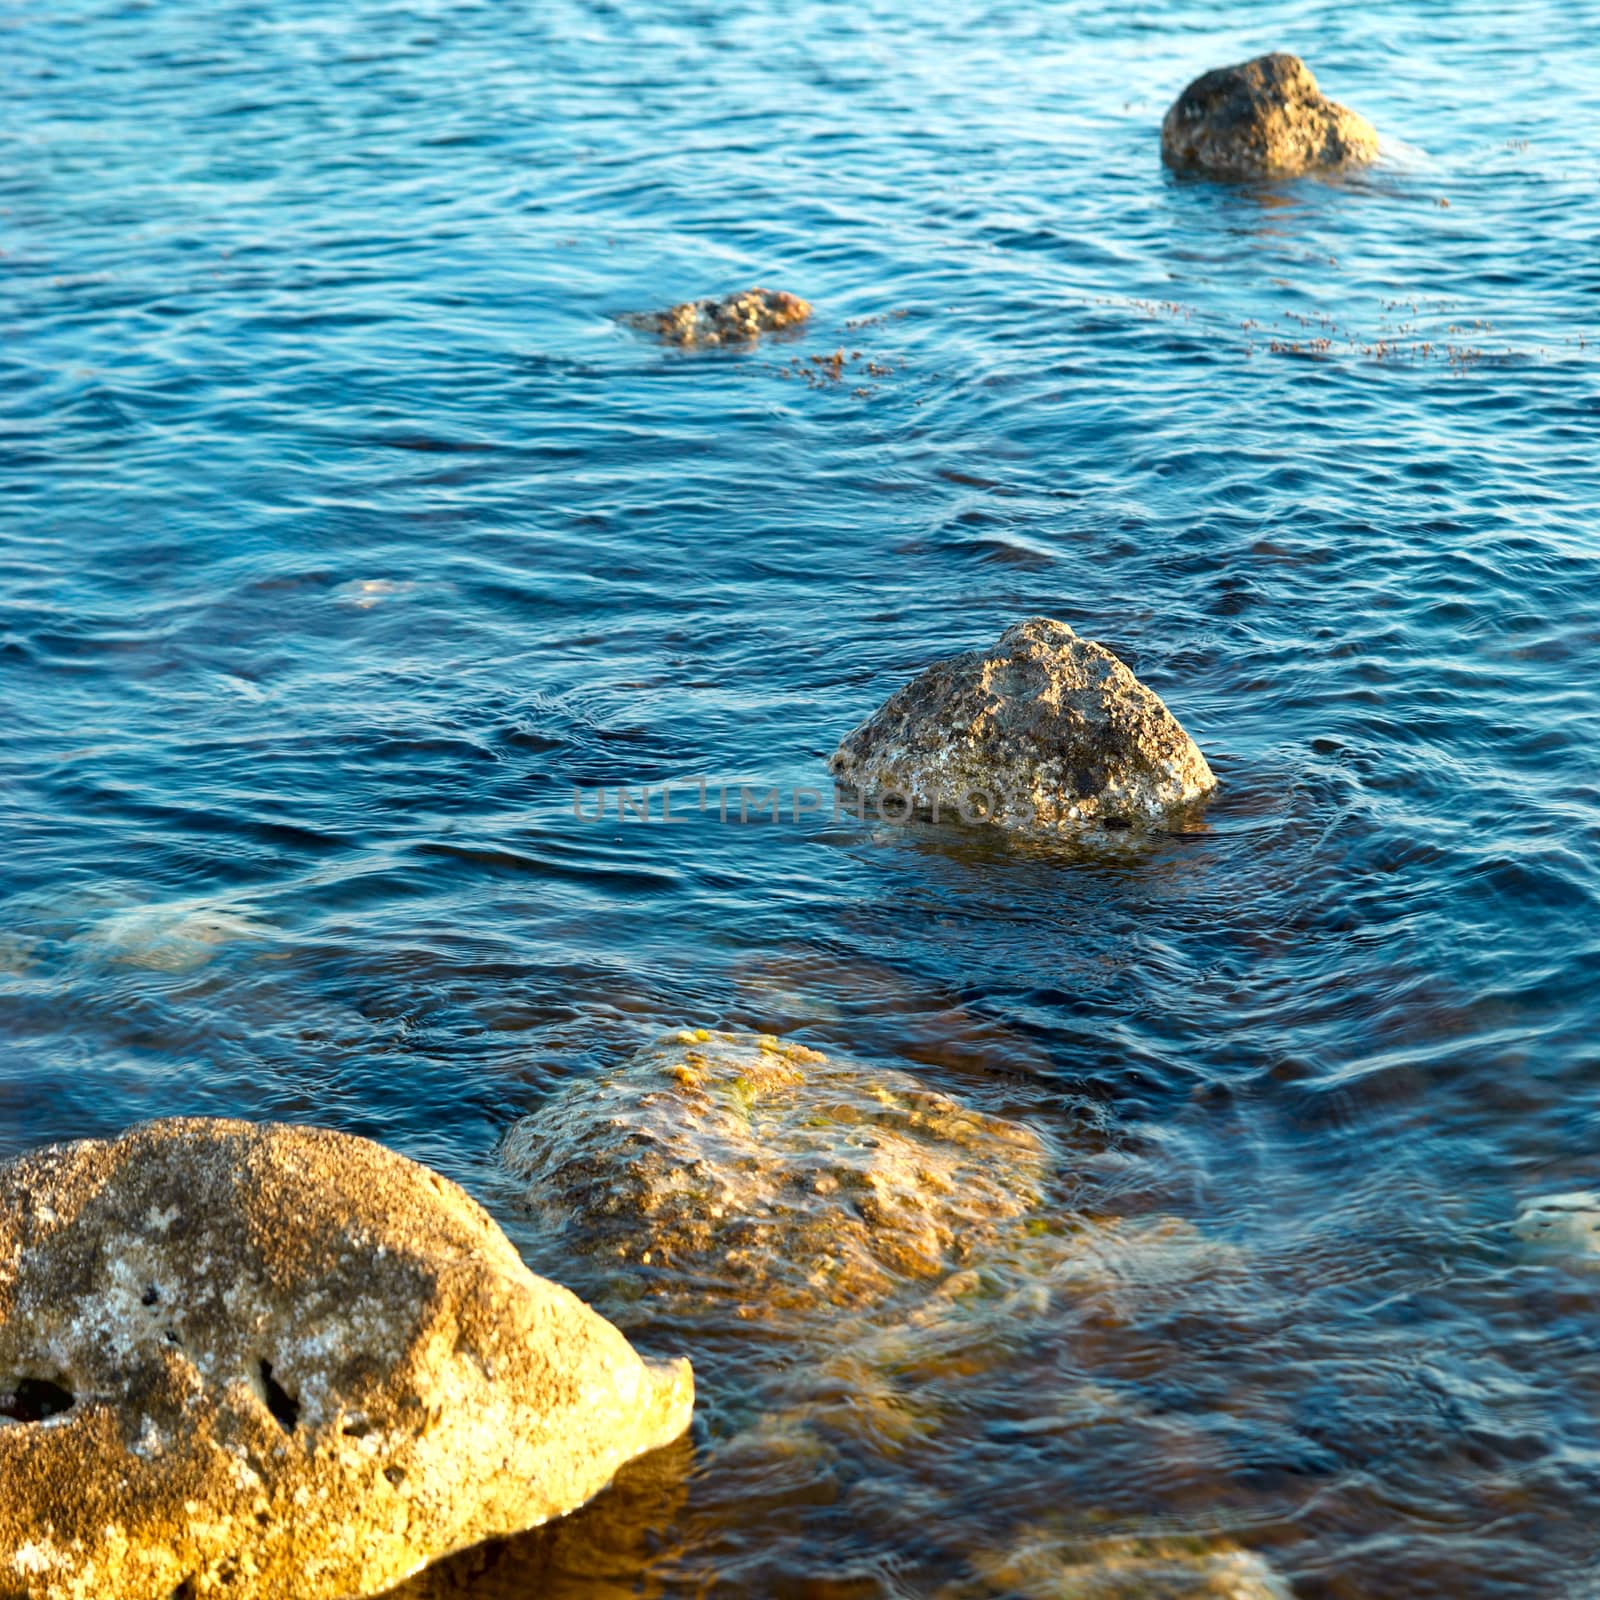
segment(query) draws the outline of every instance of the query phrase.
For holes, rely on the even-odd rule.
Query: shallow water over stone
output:
[[[496,1143],[513,1120],[674,1027],[749,1029],[917,1077],[1063,1152],[1046,1229],[911,1325],[841,1324],[830,1347],[697,1330],[698,1437],[565,1526],[430,1577],[455,1593],[965,1595],[1066,1580],[1084,1549],[1243,1552],[1301,1597],[1581,1596],[1600,1558],[1600,1276],[1588,1255],[1522,1236],[1519,1207],[1600,1183],[1594,1014],[1600,991],[1595,299],[1600,82],[1586,7],[1404,0],[1384,7],[830,6],[203,0],[172,8],[66,0],[9,18],[0,207],[0,1151],[178,1112],[306,1119],[382,1138],[482,1195],[540,1267],[541,1239],[495,1172]],[[812,809],[836,742],[919,669],[1038,613],[1111,647],[1192,732],[1222,784],[1200,821],[1151,838],[1066,849]],[[1337,181],[1237,187],[1175,178],[1158,158],[1162,112],[1201,70],[1285,47],[1385,137],[1380,164]],[[625,313],[760,284],[804,295],[810,321],[754,348],[683,353],[623,326]],[[672,781],[675,824],[618,819],[615,788]],[[783,816],[740,819],[738,784],[781,791]],[[658,1354],[683,1346],[682,1322],[628,1330]],[[1101,1232],[1106,1273],[1059,1244]]]

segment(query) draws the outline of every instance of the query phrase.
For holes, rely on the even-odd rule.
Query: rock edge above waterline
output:
[[[1293,54],[1275,53],[1205,73],[1187,86],[1167,112],[1161,128],[1161,153],[1168,167],[1226,179],[1272,178],[1338,170],[1368,164],[1378,156],[1378,134],[1365,118],[1322,95],[1311,71]]]
[[[1097,824],[1114,828],[1147,825],[1210,794],[1217,782],[1200,750],[1167,708],[1111,651],[1052,619],[1035,616],[1006,630],[995,645],[937,662],[899,691],[841,742],[829,764],[840,783],[865,795],[900,795],[909,805],[941,811],[950,820],[985,821],[1027,833],[1050,833]]]
[[[686,1362],[645,1364],[616,1329],[568,1291],[531,1273],[493,1220],[454,1183],[371,1142],[326,1130],[176,1118],[139,1126],[118,1139],[49,1147],[0,1168],[0,1590],[38,1600],[159,1600],[224,1591],[238,1600],[323,1600],[380,1594],[444,1553],[561,1516],[600,1492],[626,1460],[679,1437],[690,1421],[693,1382]]]

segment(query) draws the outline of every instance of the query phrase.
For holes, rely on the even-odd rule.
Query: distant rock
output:
[[[718,299],[710,298],[682,303],[662,312],[632,314],[624,319],[629,326],[655,334],[668,342],[687,348],[752,342],[761,335],[799,324],[810,316],[813,308],[808,302],[788,292],[755,288]]]
[[[319,1600],[380,1594],[442,1554],[563,1515],[602,1490],[625,1461],[682,1435],[694,1404],[688,1364],[646,1365],[616,1329],[565,1289],[533,1275],[489,1216],[452,1183],[376,1145],[329,1131],[183,1118],[142,1125],[115,1141],[53,1146],[0,1168],[0,1590],[43,1600],[169,1600],[223,1591],[242,1600]]]
[[[1354,112],[1324,97],[1306,64],[1291,54],[1275,53],[1203,74],[1186,88],[1165,115],[1161,133],[1162,156],[1169,166],[1227,179],[1283,177],[1366,164],[1378,155],[1378,136],[1371,124]]]
[[[829,766],[842,785],[876,799],[885,816],[891,797],[897,807],[929,808],[947,820],[985,821],[1028,832],[1074,829],[1093,824],[1114,828],[1146,824],[1211,792],[1216,781],[1204,757],[1164,704],[1105,647],[1079,637],[1062,622],[1036,617],[1010,627],[994,646],[934,663],[841,742]]]
[[[1513,1226],[1517,1236],[1545,1253],[1568,1256],[1588,1265],[1600,1267],[1600,1191],[1570,1193],[1531,1200],[1522,1205]]]
[[[955,1272],[1039,1203],[1050,1157],[1032,1129],[980,1113],[900,1072],[859,1065],[772,1037],[693,1030],[666,1037],[610,1072],[565,1088],[512,1128],[502,1148],[503,1162],[558,1231],[562,1248],[608,1258],[673,1296],[735,1304],[746,1317],[872,1305]]]

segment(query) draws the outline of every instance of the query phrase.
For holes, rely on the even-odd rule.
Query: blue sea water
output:
[[[379,1138],[451,1174],[524,1228],[493,1177],[496,1138],[550,1090],[681,1024],[760,1028],[901,1069],[1084,1149],[1084,1210],[1183,1220],[1233,1264],[1100,1316],[1069,1298],[905,1441],[841,1432],[828,1458],[770,1482],[716,1452],[740,1422],[737,1362],[703,1369],[698,1452],[643,1539],[592,1515],[593,1548],[515,1545],[452,1580],[477,1595],[1033,1593],[986,1556],[1025,1535],[1191,1537],[1257,1550],[1299,1597],[1600,1595],[1600,1274],[1528,1258],[1506,1226],[1525,1198],[1600,1184],[1600,449],[1600,68],[1592,3],[1396,1],[1379,6],[716,0],[50,0],[0,12],[0,1154],[173,1111],[318,1121]],[[957,829],[836,820],[582,821],[572,791],[675,782],[821,788],[832,744],[912,673],[1033,613],[1058,617],[1116,649],[1194,733],[1222,781],[1202,829],[1109,854],[1013,849]],[[1271,48],[1293,49],[1386,135],[1379,167],[1338,181],[1233,187],[1175,179],[1157,159],[1161,112],[1199,70]],[[617,314],[756,284],[795,290],[818,308],[799,336],[688,356],[623,327]]]

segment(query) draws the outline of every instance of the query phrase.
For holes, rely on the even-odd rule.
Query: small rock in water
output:
[[[22,936],[0,931],[0,976],[23,976],[32,969],[34,962],[34,951],[32,942]]]
[[[990,822],[1029,833],[1096,826],[1117,829],[1148,823],[1211,792],[1216,781],[1202,753],[1159,698],[1104,646],[1078,637],[1068,625],[1046,618],[1033,618],[1008,628],[996,645],[936,663],[890,698],[883,707],[841,742],[829,765],[841,785],[906,811],[931,809],[943,819]]]
[[[762,334],[796,325],[810,316],[812,308],[808,302],[788,292],[755,288],[718,299],[710,298],[682,303],[660,313],[637,313],[624,318],[628,325],[657,335],[665,341],[687,348],[752,342]]]
[[[623,1463],[682,1435],[694,1404],[688,1363],[645,1364],[617,1330],[568,1291],[531,1273],[492,1219],[455,1185],[380,1146],[332,1131],[177,1118],[137,1127],[119,1139],[48,1147],[0,1169],[0,1592],[42,1600],[159,1600],[224,1591],[243,1600],[376,1596],[444,1554],[566,1514],[603,1489]]]
[[[1590,1265],[1600,1266],[1600,1192],[1588,1191],[1545,1197],[1525,1202],[1519,1209],[1513,1229],[1521,1239],[1552,1253],[1577,1256]]]
[[[1171,167],[1229,179],[1285,177],[1370,163],[1378,155],[1378,136],[1370,122],[1322,95],[1310,70],[1293,54],[1275,53],[1203,74],[1186,88],[1165,115],[1161,132],[1162,159]]]
[[[364,610],[390,599],[411,594],[418,587],[412,581],[383,579],[355,579],[340,585],[334,592],[334,596],[340,603]]]
[[[178,974],[195,970],[211,961],[226,944],[263,940],[275,932],[268,926],[217,907],[195,902],[130,907],[110,912],[92,924],[82,935],[82,947],[115,964]]]
[[[738,1304],[748,1316],[870,1305],[954,1271],[1041,1200],[1050,1154],[1032,1129],[977,1112],[901,1073],[849,1063],[777,1038],[694,1030],[666,1037],[610,1073],[565,1088],[511,1130],[503,1146],[503,1162],[560,1230],[564,1247],[670,1272],[677,1293]]]
[[[1047,1531],[1022,1529],[1007,1550],[977,1556],[973,1563],[982,1576],[983,1588],[954,1590],[945,1600],[998,1592],[1016,1600],[1290,1600],[1290,1590],[1259,1555],[1230,1546],[1209,1546],[1205,1541],[1184,1539],[1064,1539]]]

